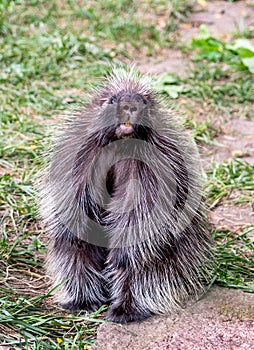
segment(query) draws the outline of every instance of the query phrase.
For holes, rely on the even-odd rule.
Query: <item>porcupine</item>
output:
[[[91,102],[82,112],[66,123],[55,144],[48,170],[43,182],[41,194],[41,212],[47,227],[49,241],[47,267],[56,287],[56,300],[66,309],[94,311],[103,304],[109,304],[106,319],[122,323],[141,320],[155,314],[162,314],[184,306],[189,298],[197,297],[208,280],[211,255],[211,240],[207,225],[202,189],[202,177],[196,147],[174,116],[164,105],[160,96],[151,88],[148,78],[140,76],[136,69],[121,69],[115,70],[95,93]]]

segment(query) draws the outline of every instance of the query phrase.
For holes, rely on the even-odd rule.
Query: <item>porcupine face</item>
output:
[[[108,102],[109,107],[113,106],[112,107],[115,112],[115,135],[118,139],[131,137],[142,138],[142,134],[147,132],[145,125],[149,124],[148,123],[148,117],[149,101],[143,96],[137,93],[130,91],[124,91],[124,90],[115,95],[111,97]]]

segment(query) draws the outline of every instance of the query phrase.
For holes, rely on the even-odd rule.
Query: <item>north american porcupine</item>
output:
[[[141,77],[134,68],[128,70],[116,69],[105,84],[96,92],[93,100],[83,112],[69,121],[57,139],[46,177],[43,182],[41,194],[41,211],[48,230],[49,242],[47,265],[48,271],[53,278],[58,302],[65,308],[92,311],[105,303],[110,304],[106,319],[121,323],[143,319],[153,314],[165,313],[183,305],[188,298],[199,295],[203,284],[208,278],[211,253],[211,245],[210,236],[206,226],[202,193],[202,178],[196,148],[174,117],[162,105],[159,97],[149,86],[147,78]]]

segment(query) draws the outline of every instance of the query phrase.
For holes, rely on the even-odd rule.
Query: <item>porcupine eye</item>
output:
[[[143,102],[146,106],[148,103],[147,99],[143,98]]]
[[[117,100],[116,96],[114,96],[110,98],[109,103],[109,104],[113,104],[117,102]]]

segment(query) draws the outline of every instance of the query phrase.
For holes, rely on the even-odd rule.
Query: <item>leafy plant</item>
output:
[[[200,29],[200,38],[192,38],[192,47],[198,49],[199,53],[195,59],[200,60],[205,59],[212,62],[216,62],[221,61],[233,66],[239,69],[247,69],[249,72],[254,73],[254,45],[247,39],[237,39],[234,43],[230,45],[211,36],[207,27],[207,26],[202,25]]]
[[[174,99],[178,97],[179,93],[183,91],[183,86],[179,85],[179,78],[178,78],[174,75],[169,73],[165,73],[161,75],[155,81],[153,85],[156,90],[161,93],[163,93]]]

